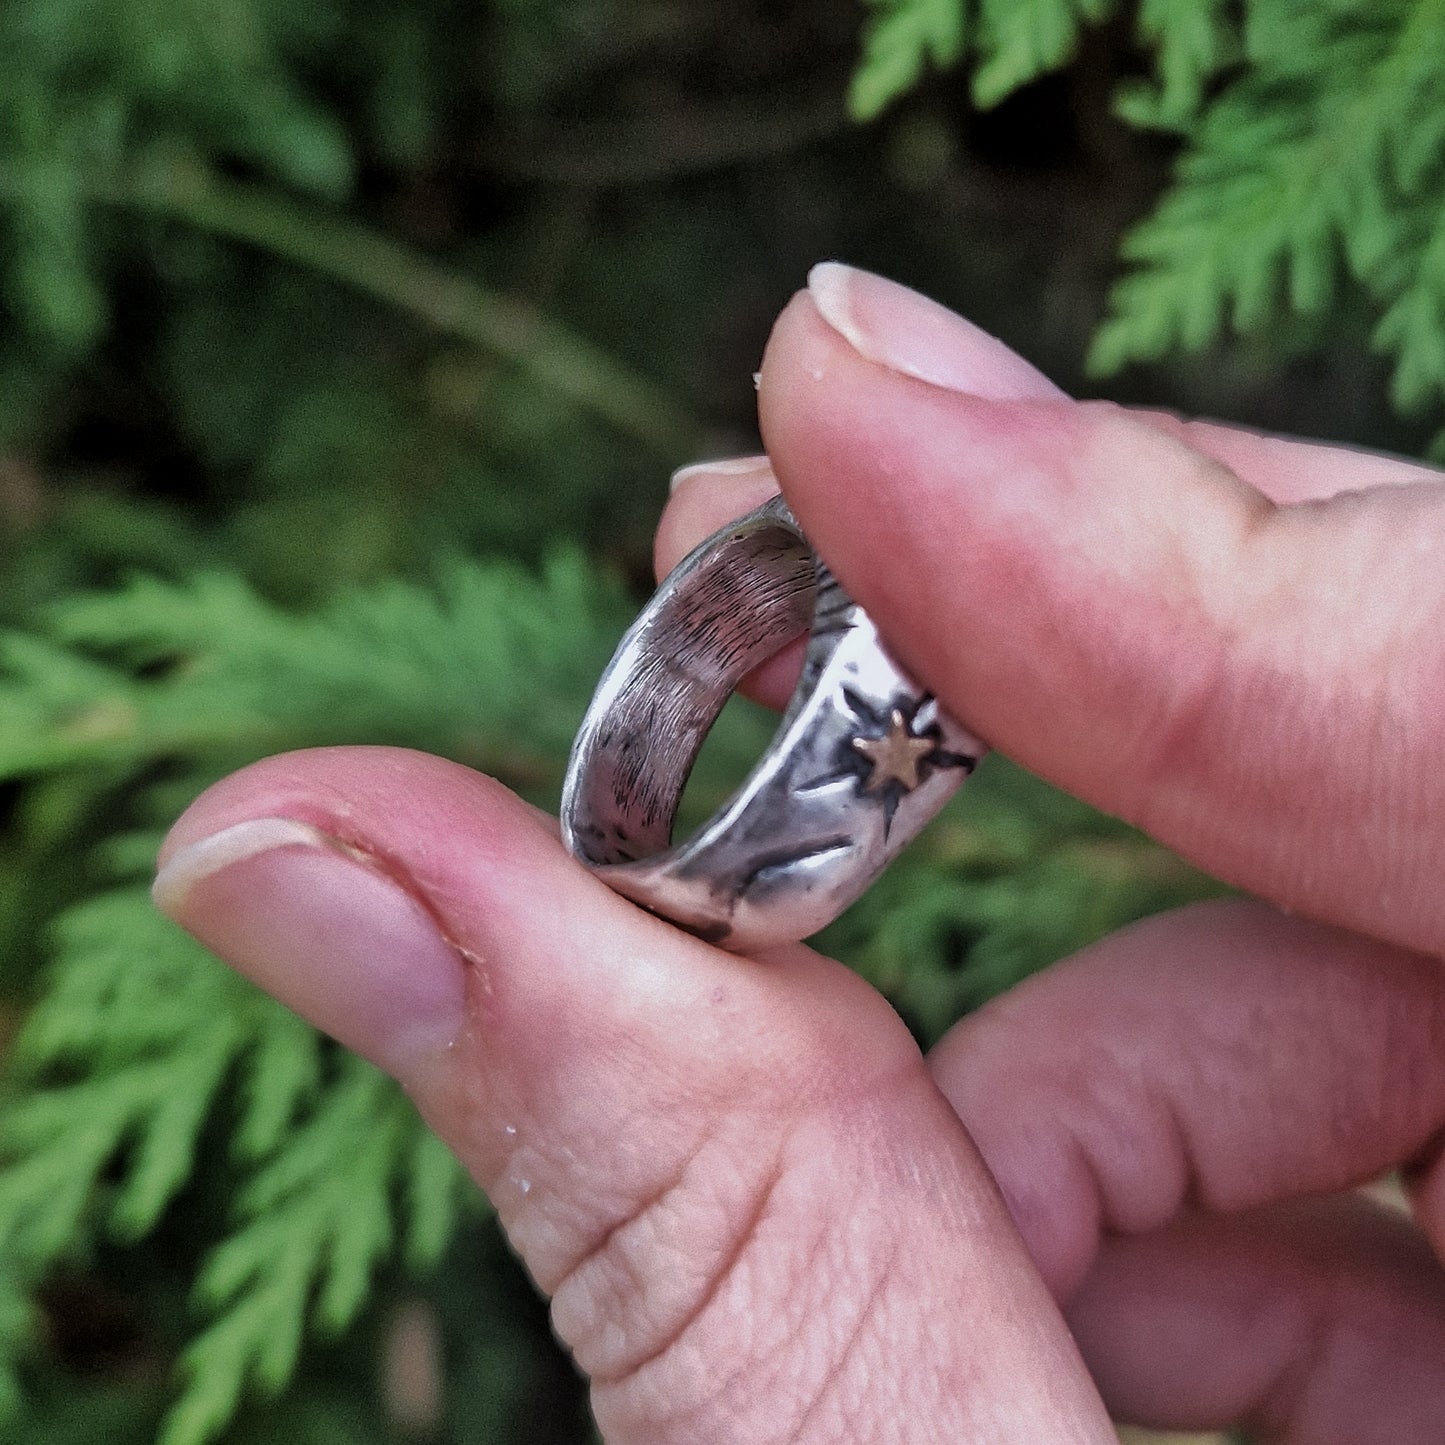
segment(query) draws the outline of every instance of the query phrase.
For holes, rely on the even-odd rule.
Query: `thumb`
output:
[[[567,858],[549,825],[490,780],[436,758],[384,749],[334,749],[275,758],[227,779],[193,805],[167,840],[155,894],[164,909],[240,970],[394,1074],[492,1198],[510,1239],[553,1302],[554,1327],[592,1379],[595,1414],[611,1445],[723,1442],[1106,1441],[1114,1437],[1067,1334],[962,1126],[935,1087],[902,1023],[859,978],[798,946],[757,961],[721,953],[632,907]]]
[[[1103,404],[1080,404],[1025,388],[969,387],[979,334],[901,287],[839,267],[823,267],[778,321],[765,358],[760,395],[764,436],[780,485],[813,543],[917,677],[987,741],[1066,789],[1139,825],[1216,875],[1296,909],[1426,951],[1445,951],[1445,896],[1437,872],[1445,844],[1445,577],[1445,489],[1435,480],[1349,491],[1345,454],[1334,453],[1327,499],[1282,507],[1183,439],[1189,431]],[[1360,458],[1358,487],[1381,473],[1375,459]],[[1327,449],[1291,448],[1280,455],[1304,458]]]

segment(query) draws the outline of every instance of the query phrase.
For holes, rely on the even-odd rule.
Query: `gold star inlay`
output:
[[[936,749],[936,742],[933,738],[913,736],[902,712],[896,708],[891,711],[888,731],[884,736],[876,738],[854,737],[851,746],[872,763],[872,771],[864,787],[865,792],[879,792],[891,782],[898,782],[906,792],[919,786],[919,763]]]

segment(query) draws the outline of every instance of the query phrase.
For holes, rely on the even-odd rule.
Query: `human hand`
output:
[[[224,781],[192,806],[167,841],[156,895],[167,911],[265,988],[396,1075],[491,1196],[584,1370],[608,1441],[1086,1442],[1113,1438],[1102,1404],[1064,1328],[1066,1311],[1102,1396],[1119,1416],[1185,1427],[1244,1421],[1262,1437],[1316,1445],[1433,1439],[1445,1414],[1445,1271],[1445,1171],[1435,1146],[1445,1115],[1445,671],[1438,637],[1445,614],[1445,490],[1434,473],[1396,461],[1069,402],[1011,353],[936,307],[877,279],[824,267],[778,323],[763,370],[762,423],[777,474],[804,529],[923,684],[989,741],[1055,782],[1137,823],[1205,867],[1322,923],[1245,901],[1187,909],[1116,934],[964,1020],[925,1061],[885,1003],[853,975],[799,945],[750,960],[723,954],[636,910],[565,857],[549,824],[488,780],[443,761],[387,749],[335,749],[271,759]],[[764,467],[685,478],[658,535],[663,563],[775,485]],[[1345,1190],[1413,1160],[1416,1225]],[[777,694],[785,661],[759,682]]]

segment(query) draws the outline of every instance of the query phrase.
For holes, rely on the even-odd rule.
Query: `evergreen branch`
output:
[[[476,1208],[483,1200],[460,1169],[455,1156],[437,1135],[424,1127],[411,1133],[409,1158],[399,1169],[405,1194],[407,1226],[403,1242],[403,1257],[408,1268],[419,1273],[436,1265],[453,1236],[460,1215],[465,1208]]]
[[[1419,245],[1410,279],[1402,286],[1377,325],[1373,340],[1378,349],[1395,353],[1396,364],[1391,383],[1392,401],[1401,412],[1419,412],[1431,403],[1445,400],[1445,198],[1441,203],[1426,239]]]
[[[592,344],[523,301],[497,293],[356,222],[289,201],[273,190],[169,169],[123,189],[97,189],[97,198],[156,214],[257,249],[328,276],[515,366],[527,378],[638,440],[670,462],[695,455],[703,427],[660,389]]]
[[[862,57],[850,84],[849,110],[857,120],[870,120],[882,112],[893,100],[915,86],[929,62],[943,68],[954,64],[963,53],[965,38],[965,0],[867,0],[875,12],[864,32]]]
[[[1095,338],[1088,362],[1096,373],[1111,373],[1130,360],[1153,360],[1176,348],[1195,351],[1214,342],[1227,320],[1239,332],[1261,331],[1283,311],[1316,314],[1332,300],[1341,266],[1382,300],[1392,304],[1418,286],[1435,295],[1427,243],[1413,236],[1405,218],[1431,214],[1442,202],[1437,146],[1421,146],[1420,133],[1445,137],[1445,75],[1436,59],[1445,45],[1445,4],[1440,0],[1402,0],[1357,10],[1291,6],[1255,0],[1245,38],[1251,69],[1205,111],[1155,213],[1128,237],[1122,250],[1136,268],[1115,287],[1110,317]],[[1423,331],[1397,310],[1378,334],[1381,344],[1401,348],[1404,373],[1397,374],[1396,395],[1415,399],[1428,392],[1436,364]]]
[[[242,1108],[232,1141],[238,1155],[245,1160],[265,1159],[280,1147],[288,1128],[320,1087],[322,1074],[321,1040],[313,1028],[287,1010],[275,1010],[251,1042],[241,1087]]]
[[[340,1059],[337,1077],[305,1124],[290,1134],[263,1169],[254,1175],[239,1199],[240,1228],[212,1251],[197,1287],[198,1297],[217,1318],[188,1345],[181,1363],[184,1390],[161,1431],[160,1445],[201,1445],[230,1420],[244,1387],[253,1380],[267,1393],[276,1394],[292,1376],[308,1317],[325,1333],[335,1334],[351,1322],[368,1295],[372,1271],[390,1252],[393,1229],[392,1193],[415,1154],[415,1140],[424,1128],[392,1082],[363,1062],[348,1054]],[[453,1161],[447,1178],[435,1182],[449,1195],[459,1170]]]
[[[1138,83],[1122,87],[1115,103],[1120,117],[1139,127],[1184,130],[1198,116],[1207,83],[1238,58],[1241,45],[1230,0],[1140,0],[1136,26],[1141,42],[1155,53],[1156,84]]]
[[[871,120],[902,94],[915,86],[930,63],[944,69],[958,62],[970,45],[977,55],[971,82],[974,103],[987,109],[1045,73],[1065,65],[1075,52],[1082,23],[1102,23],[1114,9],[1114,0],[977,0],[977,14],[970,25],[968,0],[869,0],[875,12],[864,32],[862,57],[850,85],[849,108],[856,120]]]
[[[144,889],[127,888],[93,898],[62,917],[50,989],[34,1008],[11,1053],[9,1086],[0,1119],[0,1428],[21,1409],[15,1370],[29,1339],[27,1297],[58,1262],[79,1256],[105,1230],[127,1240],[146,1234],[191,1173],[197,1139],[243,1036],[235,1001],[240,991],[232,978],[196,944],[156,914]]]
[[[105,1221],[114,1232],[131,1239],[147,1232],[188,1176],[198,1131],[245,1036],[245,1009],[238,1007],[238,984],[205,951],[155,912],[144,889],[124,888],[96,896],[71,909],[58,923],[59,956],[49,989],[32,1011],[12,1051],[11,1074],[17,1089],[0,1116],[0,1254],[25,1272],[43,1267],[87,1237],[93,1223],[98,1180],[125,1154],[124,1179],[107,1194]]]
[[[1114,0],[1027,0],[980,0],[977,30],[979,57],[971,82],[975,103],[986,108],[997,104],[1014,91],[1046,73],[1067,64],[1075,52],[1081,23],[1100,23],[1112,11]]]
[[[143,888],[127,886],[90,899],[60,917],[56,960],[11,1057],[13,1093],[0,1116],[0,1275],[14,1281],[19,1301],[56,1263],[105,1231],[132,1240],[149,1232],[195,1170],[196,1138],[225,1101],[241,1184],[234,1230],[216,1246],[196,1297],[211,1321],[184,1352],[182,1392],[166,1427],[168,1441],[199,1442],[222,1428],[252,1384],[274,1393],[291,1377],[305,1333],[343,1329],[368,1300],[374,1268],[399,1246],[410,1268],[425,1269],[449,1242],[466,1189],[456,1162],[422,1127],[401,1095],[369,1067],[344,1057],[330,1070],[316,1033],[231,975],[154,911]],[[559,554],[538,578],[508,564],[453,564],[431,588],[396,582],[335,600],[317,615],[290,614],[224,574],[176,584],[140,579],[118,593],[72,598],[52,609],[47,635],[11,638],[0,713],[23,723],[0,749],[0,766],[18,770],[131,766],[162,757],[231,766],[278,744],[333,740],[395,740],[534,769],[551,784],[593,680],[609,653],[626,609],[619,590],[574,554]],[[24,1309],[2,1312],[0,1350],[0,1388],[24,1339]],[[145,866],[156,839],[136,833],[107,848],[113,866]],[[157,810],[175,812],[172,786]]]
[[[366,1303],[375,1267],[393,1254],[393,1236],[401,1232],[405,1259],[417,1270],[433,1263],[450,1238],[465,1185],[459,1166],[423,1126],[397,1087],[371,1067],[346,1054],[326,1073],[315,1033],[229,972],[154,910],[144,888],[128,886],[89,900],[62,916],[50,986],[30,1016],[12,1058],[12,1092],[0,1117],[0,1290],[0,1398],[26,1335],[25,1289],[103,1230],[128,1240],[147,1235],[193,1172],[199,1132],[225,1100],[238,1112],[234,1135],[243,1176],[233,1232],[214,1247],[196,1290],[197,1302],[213,1319],[184,1352],[181,1393],[164,1435],[171,1442],[200,1442],[223,1426],[251,1382],[274,1394],[290,1378],[308,1321],[325,1333],[344,1329]]]
[[[1306,7],[1287,0],[1252,0],[1239,12],[1225,0],[1140,0],[1135,22],[1141,42],[1154,53],[1156,82],[1123,86],[1115,105],[1133,124],[1177,130],[1187,138],[1173,181],[1154,213],[1125,239],[1121,254],[1132,267],[1113,289],[1109,316],[1094,337],[1087,364],[1095,374],[1212,345],[1227,327],[1242,333],[1262,332],[1285,314],[1318,315],[1333,301],[1342,273],[1363,286],[1382,310],[1374,342],[1395,357],[1391,398],[1400,410],[1418,410],[1445,397],[1445,168],[1445,67],[1445,0],[1398,0]],[[989,106],[1073,55],[1081,25],[1106,19],[1113,0],[979,0],[967,39],[975,57],[971,86],[976,104]],[[854,113],[866,119],[916,82],[927,60],[948,63],[966,49],[964,0],[881,0],[854,83]],[[1205,102],[1206,87],[1236,65],[1239,71],[1218,98]]]
[[[504,562],[444,567],[434,588],[398,581],[338,598],[316,615],[297,615],[267,602],[236,577],[206,573],[184,584],[141,578],[119,593],[70,598],[52,610],[50,636],[0,640],[0,779],[77,767],[134,768],[149,761],[171,758],[235,760],[285,748],[344,742],[385,742],[421,746],[497,771],[532,792],[555,785],[576,720],[626,618],[621,592],[575,553],[563,552],[547,564],[540,578]]]

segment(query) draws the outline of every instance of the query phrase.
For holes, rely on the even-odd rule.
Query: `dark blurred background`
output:
[[[8,67],[1,151],[7,289],[0,357],[0,515],[9,554],[3,605],[10,616],[58,588],[107,578],[136,560],[166,568],[218,556],[286,599],[423,565],[439,546],[536,554],[559,533],[608,549],[639,574],[669,466],[756,444],[750,378],[773,316],[816,259],[833,257],[881,270],[957,306],[1073,388],[1098,390],[1080,375],[1087,340],[1103,315],[1121,235],[1162,189],[1175,142],[1125,125],[1110,110],[1118,85],[1148,65],[1125,18],[1082,30],[1074,63],[978,111],[959,72],[931,76],[871,125],[852,122],[844,108],[864,14],[853,1],[564,0],[481,4],[254,0],[218,8],[190,0],[7,0],[0,26]],[[1406,446],[1420,439],[1388,422],[1362,322],[1337,307],[1327,327],[1282,325],[1244,344],[1111,379],[1109,393],[1288,430]],[[472,282],[507,312],[493,318],[448,289]],[[594,348],[573,356],[546,329],[555,323]]]

